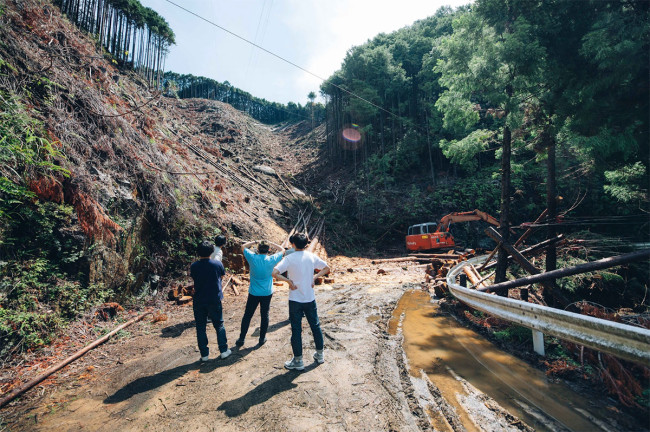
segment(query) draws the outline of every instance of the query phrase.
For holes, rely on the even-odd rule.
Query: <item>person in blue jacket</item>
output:
[[[197,340],[202,362],[209,360],[208,338],[206,332],[207,320],[209,316],[217,334],[217,341],[220,352],[220,357],[225,360],[231,353],[227,343],[226,331],[224,325],[222,305],[223,294],[221,285],[225,270],[223,265],[220,261],[212,260],[210,256],[214,250],[212,242],[204,241],[197,247],[198,260],[193,263],[190,268],[190,273],[194,283],[193,310],[197,335]]]
[[[242,252],[249,265],[250,271],[250,282],[247,301],[243,318],[241,324],[240,336],[236,342],[237,347],[243,346],[250,322],[258,305],[260,306],[261,323],[260,324],[259,345],[263,345],[266,341],[266,334],[268,329],[270,304],[273,292],[273,280],[272,273],[275,266],[283,258],[284,252],[284,248],[276,244],[265,241],[250,241],[242,245]],[[275,249],[275,253],[271,255],[268,254],[271,246]],[[253,251],[250,247],[257,244],[257,250]]]

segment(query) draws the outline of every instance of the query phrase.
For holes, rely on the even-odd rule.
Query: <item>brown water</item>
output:
[[[456,394],[466,394],[461,383],[453,377],[455,373],[495,400],[504,408],[536,429],[542,431],[552,430],[524,407],[534,407],[568,429],[574,431],[596,431],[606,429],[601,419],[612,414],[596,406],[564,384],[551,382],[543,373],[524,362],[498,349],[477,333],[460,325],[456,320],[440,312],[438,306],[430,301],[429,294],[420,290],[406,292],[399,302],[389,323],[389,333],[396,334],[403,313],[402,330],[404,337],[404,347],[413,376],[418,376],[421,369],[425,371],[433,383],[437,385],[445,399],[454,406],[468,430],[476,430],[474,426],[458,403]]]

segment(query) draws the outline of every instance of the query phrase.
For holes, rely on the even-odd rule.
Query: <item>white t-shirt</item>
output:
[[[216,260],[221,262],[222,260],[223,253],[220,247],[216,246],[214,246],[214,250],[210,257],[211,260]]]
[[[298,289],[289,291],[289,300],[304,303],[308,303],[315,300],[314,290],[312,286],[313,282],[314,270],[320,270],[327,266],[327,263],[311,252],[303,251],[297,251],[285,257],[274,267],[281,273],[288,272],[288,278],[292,280]]]

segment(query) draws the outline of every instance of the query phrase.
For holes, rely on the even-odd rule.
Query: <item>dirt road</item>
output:
[[[131,329],[132,336],[99,348],[81,360],[85,378],[58,385],[57,390],[26,406],[17,405],[4,416],[10,430],[75,431],[82,430],[105,431],[141,430],[164,431],[258,430],[269,431],[389,430],[404,431],[437,430],[467,430],[452,408],[442,399],[434,384],[423,377],[410,377],[401,345],[401,334],[388,331],[395,305],[405,290],[417,288],[422,276],[421,270],[392,269],[382,276],[367,261],[336,258],[331,262],[337,270],[334,284],[317,286],[317,300],[326,346],[324,365],[312,362],[313,340],[305,322],[304,337],[306,368],[302,373],[283,369],[283,362],[291,357],[287,304],[288,287],[277,287],[271,306],[271,326],[265,346],[258,346],[254,331],[260,320],[254,317],[246,344],[225,360],[215,359],[200,364],[190,306],[173,306],[168,312],[169,320],[159,323],[144,322]],[[225,323],[230,345],[236,339],[245,301],[244,293],[239,296],[229,295],[224,299]],[[526,425],[514,419],[496,405],[480,418],[492,425],[484,430],[528,430]],[[216,336],[209,332],[213,358],[216,351]]]

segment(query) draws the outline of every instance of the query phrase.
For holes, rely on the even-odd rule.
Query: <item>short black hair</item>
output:
[[[298,233],[293,236],[293,242],[297,249],[304,249],[307,245],[309,242],[309,240],[306,234]]]
[[[196,252],[198,257],[209,257],[212,253],[214,251],[214,247],[212,243],[210,241],[204,240],[198,245]]]
[[[227,241],[225,235],[221,234],[219,235],[217,235],[214,240],[217,247],[221,247],[225,245]]]
[[[269,249],[269,243],[263,240],[258,245],[257,250],[259,254],[264,254],[268,253]]]

